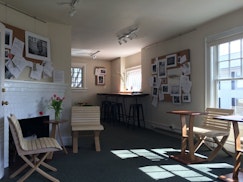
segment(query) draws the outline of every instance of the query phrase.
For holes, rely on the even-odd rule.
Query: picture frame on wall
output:
[[[155,63],[151,65],[151,68],[152,74],[157,74],[157,64]]]
[[[5,31],[5,48],[10,49],[11,49],[12,45],[13,35],[13,30],[6,28]]]
[[[184,93],[186,94],[182,94],[182,102],[191,102],[191,95],[188,93]]]
[[[158,87],[153,87],[152,91],[152,95],[155,97],[158,97],[158,93],[159,91]]]
[[[161,59],[163,60],[159,60],[158,63],[158,77],[161,78],[166,78],[167,74],[166,76],[166,59]]]
[[[162,84],[161,87],[163,94],[169,94],[170,93],[169,89],[169,85],[167,84]]]
[[[181,96],[173,96],[172,99],[173,104],[181,104]]]
[[[40,35],[35,34],[31,32],[25,31],[25,45],[26,45],[25,49],[26,53],[26,57],[32,58],[34,59],[46,61],[50,61],[51,60],[50,55],[50,41],[48,38],[40,36]]]
[[[96,78],[96,85],[105,85],[105,76],[103,75],[97,75]]]
[[[167,67],[167,68],[174,67],[178,66],[177,65],[177,55],[175,54],[170,55],[166,56],[166,61],[167,65],[166,63]]]

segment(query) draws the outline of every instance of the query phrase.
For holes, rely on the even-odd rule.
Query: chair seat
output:
[[[217,130],[213,128],[205,128],[197,127],[193,127],[193,130],[194,134],[202,135],[206,136],[205,135],[209,137],[212,137],[225,136],[229,135],[229,132],[218,130]]]
[[[56,150],[62,150],[61,146],[57,143],[56,139],[47,137],[42,137],[44,138],[39,138],[31,140],[25,139],[23,139],[23,141],[24,145],[22,149],[23,149],[23,153],[27,154],[29,153],[33,154],[42,153],[46,153],[46,152],[55,150],[56,147]]]

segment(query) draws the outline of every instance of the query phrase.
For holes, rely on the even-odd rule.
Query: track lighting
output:
[[[122,44],[123,43],[127,43],[129,39],[130,40],[131,40],[137,37],[136,33],[138,30],[138,28],[135,28],[131,30],[126,33],[122,34],[123,35],[118,36],[118,42],[121,46]]]
[[[69,12],[69,16],[72,17],[73,17],[76,12],[76,9],[73,7],[72,6]]]
[[[97,54],[101,51],[97,51],[95,52],[90,54],[90,56],[93,58],[91,59],[96,59],[96,54]]]
[[[76,11],[76,9],[75,8],[79,1],[80,0],[72,0],[70,4],[70,7],[69,16],[72,17],[75,15]]]

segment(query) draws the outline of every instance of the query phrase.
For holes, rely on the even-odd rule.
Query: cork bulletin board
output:
[[[151,90],[153,98],[153,104],[157,106],[157,102],[171,102],[174,104],[178,104],[191,102],[191,89],[192,85],[191,78],[190,50],[186,48],[186,50],[179,51],[171,54],[160,56],[151,60]]]
[[[25,42],[25,30],[18,28],[8,24],[4,24],[6,27],[7,28],[11,30],[12,30],[12,40],[10,40],[12,43],[13,39],[13,38],[17,38],[22,41]],[[38,63],[40,64],[43,62],[40,60],[34,59],[27,57],[26,57],[25,53],[26,53],[25,49],[25,45],[24,47],[23,56],[25,59],[34,63]],[[9,50],[11,49],[9,48],[4,48]]]
[[[47,38],[24,30],[13,26],[8,24],[4,24],[6,28],[5,33],[5,79],[18,78],[21,73],[26,67],[30,67],[30,72],[29,76],[31,79],[38,80],[45,77],[52,77],[52,73],[53,69],[50,57],[50,40]]]

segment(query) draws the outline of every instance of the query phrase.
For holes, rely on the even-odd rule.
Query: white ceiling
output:
[[[48,22],[52,22],[72,25],[72,43],[71,47],[75,49],[82,49],[95,51],[100,51],[97,55],[97,59],[111,60],[115,58],[128,56],[138,52],[144,47],[157,42],[176,36],[189,31],[210,20],[239,9],[243,7],[243,0],[80,0],[75,7],[77,11],[73,17],[69,17],[70,5],[64,2],[70,3],[73,0],[0,0],[2,2],[17,9]],[[137,37],[119,46],[117,36],[123,32],[125,33],[134,26],[138,27]]]

